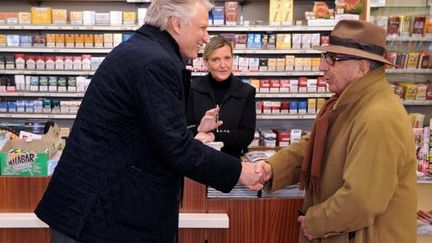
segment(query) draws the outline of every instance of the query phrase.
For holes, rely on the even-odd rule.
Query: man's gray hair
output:
[[[145,24],[148,24],[157,27],[161,30],[166,30],[168,26],[168,21],[170,17],[174,16],[179,18],[182,23],[191,24],[191,16],[196,12],[195,5],[196,2],[201,2],[209,11],[215,6],[208,0],[153,0],[147,10],[146,16],[144,20]]]

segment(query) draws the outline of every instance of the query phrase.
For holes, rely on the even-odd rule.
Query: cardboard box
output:
[[[49,130],[40,140],[27,141],[18,139],[14,140],[9,140],[0,151],[0,167],[1,175],[35,176],[47,176],[52,174],[57,161],[58,160],[50,160],[63,145],[60,135],[60,129],[58,125],[56,125]]]

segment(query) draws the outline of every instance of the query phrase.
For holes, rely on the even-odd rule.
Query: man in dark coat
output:
[[[134,36],[114,49],[105,59],[96,72],[83,100],[61,158],[45,194],[36,209],[37,216],[52,228],[52,242],[142,242],[173,243],[178,225],[179,206],[184,176],[213,187],[224,192],[229,192],[239,180],[254,189],[260,189],[262,185],[257,182],[261,174],[255,173],[253,164],[243,163],[238,159],[217,151],[194,139],[187,127],[185,112],[188,79],[183,59],[195,59],[201,46],[209,41],[207,30],[209,9],[213,6],[206,0],[153,0],[148,10],[144,26],[139,29]]]

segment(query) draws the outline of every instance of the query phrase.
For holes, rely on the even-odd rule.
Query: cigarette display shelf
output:
[[[69,30],[92,31],[133,31],[137,30],[140,26],[135,25],[123,26],[116,26],[94,25],[36,25],[4,24],[0,24],[0,30]],[[321,26],[314,27],[308,26],[281,26],[259,25],[252,25],[250,26],[209,26],[208,29],[209,32],[297,32],[314,31],[318,32],[327,31],[331,31],[333,27]]]
[[[384,71],[388,74],[422,74],[428,74],[428,75],[432,74],[432,69],[387,69]]]
[[[391,36],[387,36],[387,41],[392,41],[409,42],[432,42],[432,36],[408,36],[404,37],[400,36],[399,37]]]
[[[0,30],[33,30],[37,31],[52,30],[59,31],[63,30],[68,31],[72,30],[83,31],[134,31],[139,27],[132,25],[134,26],[116,26],[94,25],[47,25],[31,24],[27,25],[15,24],[0,24]]]
[[[26,92],[20,91],[18,92],[0,92],[0,97],[51,97],[78,98],[83,98],[85,93],[81,92]]]
[[[72,53],[99,54],[105,54],[109,53],[112,49],[113,48],[99,48],[95,47],[87,48],[77,48],[73,47],[69,48],[64,48],[42,47],[28,47],[22,46],[20,47],[0,47],[0,52],[9,53]]]
[[[415,100],[404,100],[402,101],[403,105],[408,106],[431,106],[432,104],[432,100],[425,100],[423,101],[419,100],[421,101]]]
[[[308,114],[304,113],[306,114],[257,114],[256,116],[258,120],[302,120],[315,119],[316,115],[317,114]]]
[[[283,77],[290,76],[322,76],[324,72],[318,71],[268,71],[264,72],[258,71],[260,72],[252,71],[243,71],[239,72],[234,72],[234,75],[242,77],[248,76],[249,77],[258,77],[279,76]],[[192,73],[192,76],[204,76],[208,74],[207,72],[196,72]]]
[[[85,75],[83,76],[90,75],[88,76],[94,75],[95,71],[93,70],[39,70],[31,69],[33,70],[17,69],[6,69],[4,70],[0,70],[0,74],[13,74],[36,75]],[[287,71],[273,72],[269,71],[265,72],[260,72],[247,71],[243,72],[233,72],[237,76],[319,76],[323,75],[323,72],[317,71]],[[193,72],[191,76],[204,76],[208,73],[204,72]]]
[[[70,114],[50,113],[26,113],[11,112],[7,113],[0,113],[0,118],[17,119],[74,119],[76,118],[76,114]]]
[[[0,52],[9,53],[75,53],[98,54],[106,54],[110,52],[113,48],[104,48],[94,47],[84,48],[66,47],[62,48],[54,47],[33,47],[22,46],[18,47],[0,47]],[[234,54],[320,54],[319,51],[303,49],[233,49]]]
[[[275,92],[273,93],[257,93],[255,97],[258,98],[328,98],[332,96],[334,94],[332,93],[279,93]]]
[[[0,74],[12,74],[33,75],[82,75],[86,76],[88,75],[92,75],[96,72],[93,70],[33,70],[13,69],[9,70],[0,70]]]

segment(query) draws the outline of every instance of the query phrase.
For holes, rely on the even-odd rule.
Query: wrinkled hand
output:
[[[206,111],[206,112],[204,116],[203,116],[197,129],[198,133],[202,132],[206,133],[211,131],[223,124],[223,122],[219,120],[220,121],[216,121],[216,118],[219,112],[220,108],[218,107]]]
[[[306,223],[306,217],[304,216],[299,216],[298,219],[298,223],[300,223],[300,230],[303,234],[305,238],[306,238],[310,241],[311,241],[317,237],[312,236],[308,231],[306,227],[305,221]]]
[[[254,190],[258,190],[262,189],[263,185],[260,181],[262,176],[262,171],[255,171],[255,166],[253,163],[247,162],[241,162],[242,166],[241,174],[239,180],[242,183],[248,188]]]
[[[255,162],[255,171],[259,173],[260,173],[261,171],[262,175],[259,182],[262,184],[263,184],[272,178],[272,169],[271,165],[263,160],[262,160]]]
[[[194,138],[197,140],[201,141],[203,143],[213,142],[215,138],[214,133],[211,132],[207,133],[201,132],[197,134]]]

